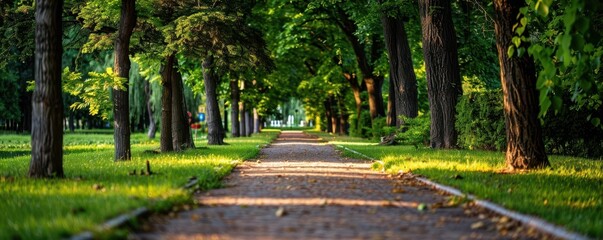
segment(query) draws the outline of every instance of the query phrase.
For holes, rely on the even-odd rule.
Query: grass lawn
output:
[[[175,204],[183,204],[191,201],[191,194],[181,188],[192,176],[198,177],[201,187],[206,189],[219,187],[221,178],[229,173],[238,162],[255,157],[259,151],[260,147],[272,141],[279,131],[266,131],[248,138],[224,139],[231,145],[217,146],[207,146],[204,140],[196,141],[197,149],[177,153],[157,154],[143,151],[159,149],[159,136],[153,140],[148,140],[144,134],[133,134],[131,139],[132,147],[132,161],[113,163],[113,137],[111,133],[101,134],[66,134],[64,142],[64,170],[67,178],[34,180],[26,178],[30,158],[30,135],[0,135],[0,239],[55,239],[67,237],[84,230],[88,230],[110,218],[142,206],[157,210],[169,209]],[[133,171],[139,172],[145,167],[148,159],[154,174],[150,176],[130,175]]]
[[[574,157],[558,156],[548,156],[552,165],[550,169],[513,174],[505,174],[500,172],[504,167],[504,153],[472,150],[448,150],[416,149],[412,146],[379,146],[364,140],[347,137],[335,137],[324,133],[308,132],[315,134],[332,143],[344,146],[376,159],[382,160],[383,164],[376,163],[372,166],[377,170],[382,170],[394,174],[400,171],[411,171],[415,174],[419,174],[439,183],[455,187],[466,193],[475,195],[479,198],[492,201],[510,209],[523,213],[537,216],[551,222],[596,239],[603,239],[603,160],[592,160]],[[358,158],[356,154],[346,151],[346,155]]]

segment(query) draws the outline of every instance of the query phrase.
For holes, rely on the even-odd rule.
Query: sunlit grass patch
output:
[[[595,238],[603,238],[603,161],[563,156],[549,156],[553,168],[542,170],[511,174],[504,173],[504,154],[500,152],[479,151],[475,150],[447,150],[417,149],[412,146],[397,146],[359,145],[357,140],[350,142],[344,141],[334,136],[331,141],[339,144],[381,161],[373,165],[376,170],[383,170],[394,174],[400,171],[411,172],[424,176],[436,182],[458,188],[463,192],[475,195],[479,198],[489,200],[510,209],[540,217],[550,222],[564,226],[570,229]],[[352,153],[346,152],[349,157],[359,157]]]
[[[26,177],[30,158],[29,136],[5,135],[0,136],[0,141],[6,140],[0,147],[0,239],[20,238],[25,239],[55,239],[65,237],[84,230],[88,230],[108,219],[141,206],[146,206],[156,210],[168,209],[175,204],[185,203],[191,200],[190,194],[181,187],[193,176],[199,179],[199,186],[204,189],[219,187],[221,178],[228,174],[238,162],[255,157],[262,146],[266,145],[275,138],[277,131],[269,131],[247,138],[225,139],[231,145],[217,146],[209,146],[198,140],[196,149],[175,153],[157,154],[146,151],[159,149],[158,140],[149,140],[142,134],[133,134],[132,161],[113,162],[113,136],[109,134],[66,134],[65,139],[64,171],[67,177],[63,179],[30,179]],[[141,175],[146,169],[146,160],[150,163],[152,175]],[[20,147],[5,147],[9,144],[13,144],[18,141]]]

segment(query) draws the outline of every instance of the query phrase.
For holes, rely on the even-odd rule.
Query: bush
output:
[[[371,134],[369,136],[372,141],[380,141],[382,137],[391,135],[395,133],[396,132],[396,128],[395,127],[387,126],[386,119],[385,117],[380,117],[373,119],[371,129],[367,129],[369,134]]]
[[[503,112],[503,102],[501,89],[481,92],[472,92],[461,97],[457,105],[457,119],[455,125],[458,132],[458,143],[460,147],[468,149],[481,149],[503,151],[506,147],[506,139],[505,126]]]
[[[410,118],[404,117],[403,120],[405,124],[397,135],[396,137],[399,142],[403,144],[412,145],[416,147],[429,145],[430,139],[430,117],[429,113],[427,114],[422,114],[415,118]]]
[[[494,91],[474,92],[462,96],[457,105],[457,115],[456,128],[459,133],[458,143],[461,148],[494,150],[503,151],[506,147],[506,137],[503,110],[503,102],[501,90]],[[550,112],[543,118],[543,138],[547,153],[565,155],[595,158],[603,158],[603,130],[590,123],[588,119],[592,112],[576,109],[569,105],[565,105],[557,114]],[[564,102],[569,102],[569,96],[564,96]]]

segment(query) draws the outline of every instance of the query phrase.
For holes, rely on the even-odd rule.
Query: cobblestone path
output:
[[[371,170],[369,162],[341,157],[333,147],[300,132],[283,132],[276,141],[262,151],[258,160],[245,162],[234,169],[233,173],[225,179],[225,188],[202,193],[195,197],[201,206],[189,211],[181,212],[175,216],[152,221],[152,231],[130,234],[130,239],[505,239],[526,238],[526,234],[517,231],[503,235],[490,220],[493,216],[480,214],[459,206],[448,206],[449,198],[414,180],[400,176],[391,176]]]

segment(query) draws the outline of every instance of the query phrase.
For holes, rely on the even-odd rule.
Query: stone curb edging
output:
[[[533,227],[541,231],[552,235],[558,238],[578,240],[588,240],[589,238],[580,234],[566,230],[562,227],[558,226],[536,217],[523,214],[509,210],[501,206],[491,202],[479,199],[473,195],[465,194],[456,188],[436,183],[425,178],[417,176],[413,174],[417,180],[430,186],[456,196],[465,197],[475,202],[476,205],[510,218],[529,226]],[[335,145],[338,147],[367,159],[381,163],[383,162],[349,148],[339,145]]]
[[[149,213],[151,211],[146,207],[140,207],[130,212],[122,214],[109,220],[98,226],[96,228],[97,231],[105,231],[122,226],[134,219],[136,219],[144,215]],[[94,239],[94,234],[90,231],[85,231],[80,233],[69,238],[71,240],[89,240]],[[189,189],[194,186],[198,183],[198,178],[192,178],[182,187],[185,189]]]

